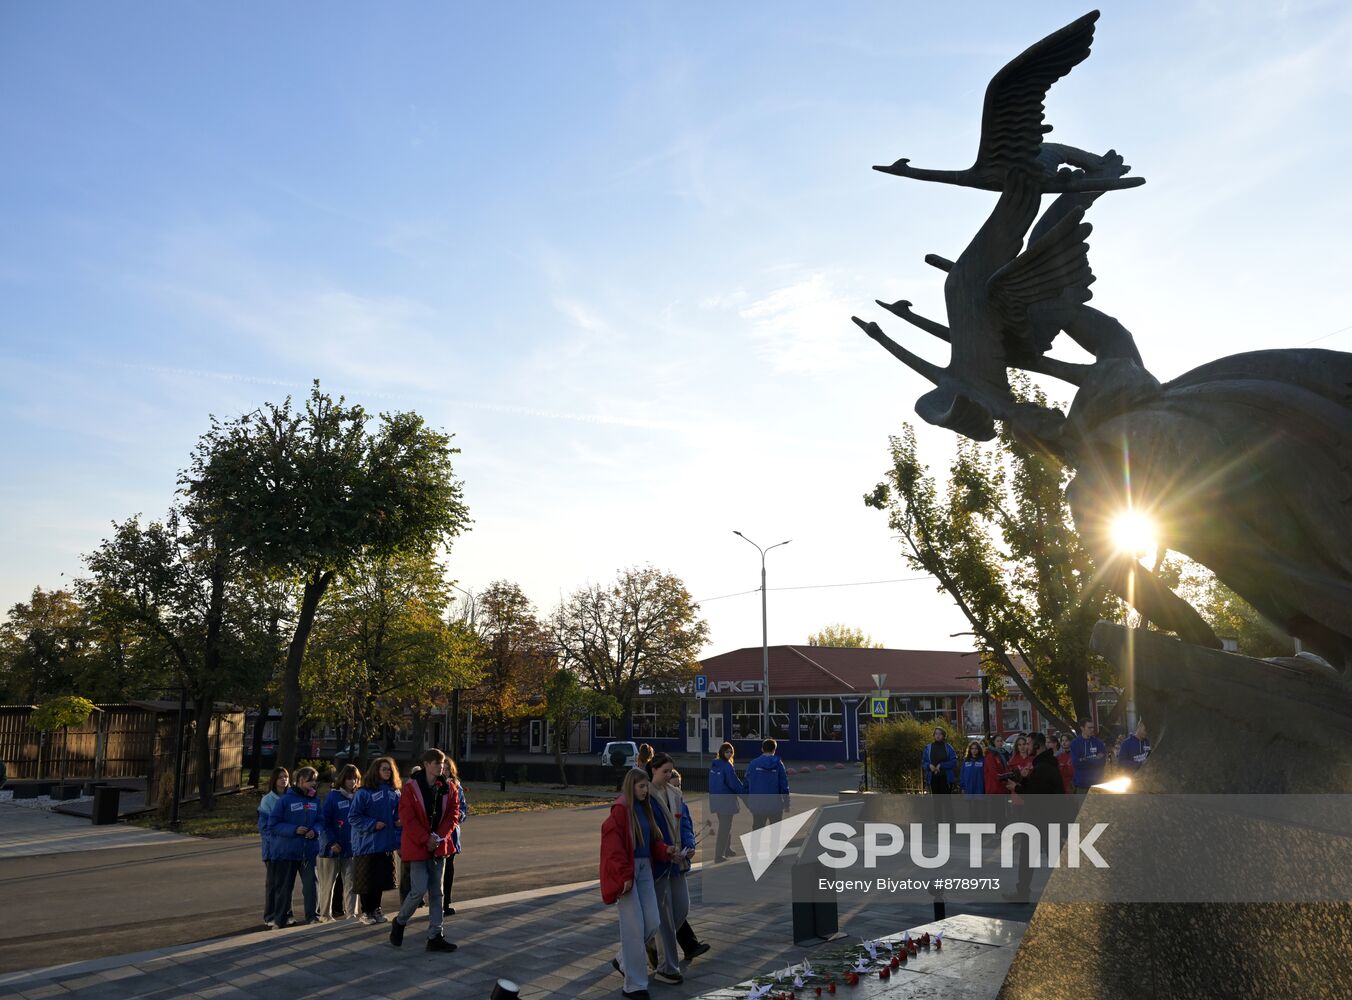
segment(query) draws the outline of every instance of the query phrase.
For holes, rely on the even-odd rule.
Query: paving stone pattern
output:
[[[388,944],[388,925],[367,927],[352,921],[260,932],[229,939],[0,978],[0,995],[28,998],[231,998],[276,997],[411,998],[424,996],[460,1000],[486,1000],[498,976],[515,979],[527,1000],[586,1000],[619,997],[622,981],[609,965],[619,943],[615,910],[602,904],[595,884],[508,902],[489,899],[468,901],[447,922],[448,937],[461,947],[451,955],[425,953],[426,910],[420,910],[411,923],[402,950]],[[700,937],[713,945],[713,950],[686,967],[683,986],[651,985],[654,1000],[697,997],[798,961],[809,951],[792,946],[787,903],[693,908],[691,921]],[[879,937],[926,923],[933,915],[929,906],[871,902],[851,912],[841,912],[841,927],[857,937]],[[969,992],[960,978],[949,977],[944,995],[969,1000],[994,994]],[[700,874],[691,876],[697,899]],[[1006,917],[1012,908],[990,908]],[[71,942],[78,958],[78,937]]]

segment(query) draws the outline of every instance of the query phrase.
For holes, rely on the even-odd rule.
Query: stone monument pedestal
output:
[[[1089,902],[1055,901],[1076,874],[1058,869],[1050,879],[999,995],[1002,1000],[1188,998],[1300,998],[1304,1000],[1343,1000],[1352,995],[1352,902]],[[1336,672],[1304,660],[1270,662],[1186,644],[1155,634],[1100,622],[1094,633],[1094,649],[1116,664],[1152,734],[1154,749],[1126,795],[1334,795],[1352,792],[1352,692]],[[1261,847],[1288,864],[1302,865],[1314,881],[1338,865],[1344,873],[1352,861],[1342,850],[1330,853],[1327,833],[1285,829]],[[1151,842],[1150,825],[1119,819],[1104,842]],[[1095,790],[1081,808],[1081,818],[1094,812]]]

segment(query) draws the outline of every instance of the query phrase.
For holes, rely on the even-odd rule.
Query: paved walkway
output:
[[[127,998],[365,997],[402,999],[432,995],[449,1000],[485,1000],[498,976],[514,979],[528,1000],[591,1000],[618,996],[622,982],[608,965],[618,943],[615,910],[601,903],[595,881],[457,903],[458,914],[447,921],[448,936],[461,946],[454,955],[429,955],[421,948],[426,911],[414,916],[402,951],[389,946],[387,926],[367,927],[351,921],[248,934],[210,942],[0,976],[0,994],[22,997]],[[706,907],[696,904],[691,921],[713,950],[688,967],[683,986],[653,985],[655,1000],[698,997],[800,960],[806,952],[791,943],[788,903]],[[930,907],[873,902],[841,913],[841,928],[860,937],[878,937],[921,925],[933,915]],[[958,979],[951,975],[943,982],[959,1000],[991,1000],[994,991],[957,990]],[[940,979],[915,980],[932,991],[897,996],[933,996]],[[1009,916],[1014,907],[990,907],[991,914]],[[691,876],[697,899],[702,873]],[[70,944],[78,952],[78,936]]]
[[[0,859],[26,857],[127,847],[198,842],[197,839],[162,831],[147,830],[123,824],[94,826],[89,819],[63,815],[43,809],[31,808],[0,802]]]

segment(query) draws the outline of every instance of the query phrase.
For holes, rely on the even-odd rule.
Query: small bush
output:
[[[921,722],[909,716],[874,724],[869,728],[867,738],[870,780],[879,790],[896,793],[916,793],[924,790],[921,759],[925,746],[932,741],[932,734],[935,727],[944,729],[951,744],[954,738],[950,727],[942,722],[927,721]]]

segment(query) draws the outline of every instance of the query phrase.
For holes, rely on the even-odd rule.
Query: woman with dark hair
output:
[[[356,766],[348,762],[335,776],[332,788],[324,798],[320,812],[320,854],[317,863],[319,890],[319,916],[322,922],[336,916],[356,916],[356,895],[353,883],[351,837],[349,814],[361,776]],[[347,896],[345,912],[342,899],[334,906],[334,889],[340,877]]]
[[[257,808],[257,825],[261,840],[262,858],[265,865],[265,898],[264,921],[269,929],[275,928],[287,918],[288,912],[274,913],[273,908],[277,881],[280,870],[269,828],[272,809],[284,794],[290,783],[289,770],[284,767],[274,767],[269,779],[268,791],[261,799]]]
[[[649,800],[650,783],[646,772],[636,768],[626,774],[622,787],[601,830],[600,863],[600,886],[603,902],[617,905],[621,948],[610,964],[625,977],[621,996],[635,1000],[649,1000],[646,942],[658,933],[661,921],[653,874],[653,863],[667,863],[674,855],[660,835],[657,820]]]
[[[353,884],[359,898],[363,923],[381,923],[387,919],[381,910],[381,898],[384,892],[395,887],[393,852],[397,850],[400,842],[398,807],[401,784],[397,767],[391,757],[381,757],[373,762],[356,793],[349,811],[349,820],[352,826]]]
[[[738,798],[748,794],[748,786],[738,775],[734,765],[735,749],[730,742],[723,742],[719,748],[717,757],[711,765],[708,779],[710,811],[718,817],[715,852],[715,863],[720,862],[736,854],[731,845],[733,817],[739,812]]]

